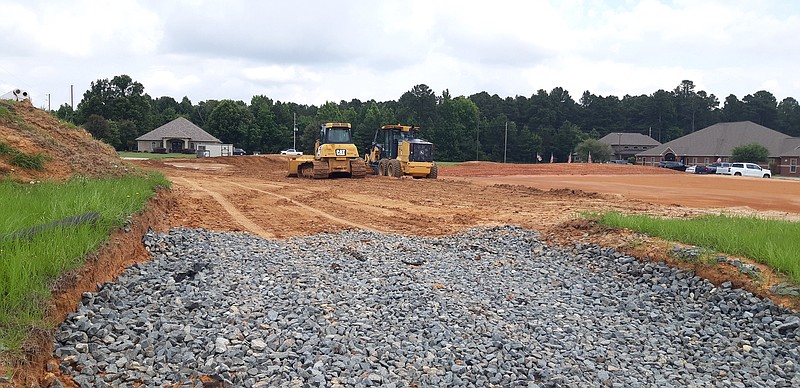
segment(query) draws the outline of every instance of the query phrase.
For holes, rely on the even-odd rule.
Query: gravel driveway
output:
[[[473,228],[455,236],[424,238],[364,231],[350,231],[284,240],[267,240],[246,234],[184,229],[144,236],[154,260],[130,268],[116,282],[104,284],[98,293],[86,293],[76,313],[71,314],[56,333],[55,354],[77,383],[92,386],[191,384],[216,380],[230,386],[521,386],[800,386],[800,317],[739,289],[718,288],[688,272],[674,270],[660,264],[646,264],[598,246],[582,246],[566,249],[543,245],[533,231],[511,226]]]

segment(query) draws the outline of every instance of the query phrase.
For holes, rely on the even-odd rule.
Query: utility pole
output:
[[[476,161],[480,160],[479,159],[479,127],[480,121],[479,121],[477,126],[476,135]]]
[[[293,113],[293,149],[297,150],[296,149],[296,135],[298,128],[297,130],[296,123],[296,113]]]
[[[503,163],[506,163],[507,147],[507,129],[508,131],[507,120],[505,123],[505,131],[504,150],[504,154]]]
[[[70,95],[71,107],[74,113],[75,106],[74,108],[74,85],[70,85]]]

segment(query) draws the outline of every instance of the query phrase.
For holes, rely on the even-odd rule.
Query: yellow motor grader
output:
[[[412,126],[398,125],[384,125],[376,133],[373,143],[368,150],[365,156],[366,163],[372,169],[372,173],[376,175],[399,177],[406,175],[416,178],[425,178],[436,179],[438,175],[438,168],[433,159],[434,144],[417,137],[418,127]]]
[[[366,174],[366,165],[364,160],[359,157],[357,148],[353,143],[350,123],[326,123],[321,125],[318,138],[316,142],[314,155],[288,156],[288,175],[317,179],[336,177],[364,178]]]

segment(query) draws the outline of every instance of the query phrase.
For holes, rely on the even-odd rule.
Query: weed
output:
[[[45,161],[50,160],[48,156],[42,153],[38,153],[32,156],[22,152],[17,152],[10,158],[9,163],[12,165],[23,168],[40,171],[45,169]]]

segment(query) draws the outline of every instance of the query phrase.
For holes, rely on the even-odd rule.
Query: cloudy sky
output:
[[[800,96],[800,1],[719,0],[553,0],[505,1],[433,0],[263,1],[249,0],[136,0],[92,1],[0,0],[0,95],[17,87],[29,91],[36,106],[45,107],[50,93],[52,109],[70,101],[70,85],[74,85],[76,106],[92,81],[125,74],[142,83],[150,96],[189,97],[193,103],[209,99],[249,100],[259,93],[277,100],[319,105],[327,101],[358,99],[395,100],[418,83],[428,84],[438,95],[447,88],[454,97],[485,91],[502,97],[534,94],[538,89],[566,88],[577,101],[585,90],[601,95],[649,94],[659,89],[672,90],[685,78],[722,100],[731,93],[740,98],[764,89],[779,98]]]

